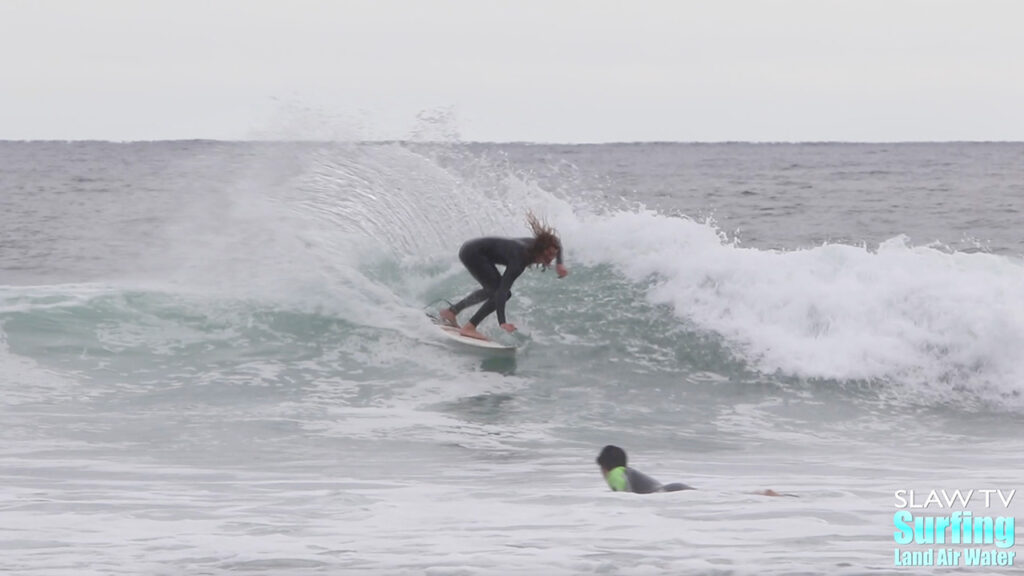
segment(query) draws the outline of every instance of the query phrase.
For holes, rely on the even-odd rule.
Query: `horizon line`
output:
[[[98,143],[121,144],[172,143],[276,144],[413,144],[436,145],[516,145],[571,146],[634,145],[727,145],[731,144],[776,145],[815,145],[830,144],[863,145],[942,144],[1022,144],[1024,140],[632,140],[589,142],[569,142],[513,140],[506,141],[494,140],[437,140],[391,139],[264,139],[175,138],[157,139],[99,139],[95,138],[69,139],[46,138],[40,139],[8,139],[0,138],[0,143]]]

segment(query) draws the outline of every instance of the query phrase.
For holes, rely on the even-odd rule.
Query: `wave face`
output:
[[[156,316],[171,326],[196,314],[284,315],[309,314],[314,325],[329,322],[425,337],[419,311],[438,298],[455,298],[472,287],[453,256],[463,239],[483,235],[525,235],[524,214],[533,210],[561,229],[574,270],[568,293],[526,278],[522,299],[511,308],[527,319],[541,311],[553,332],[575,331],[580,317],[596,320],[614,315],[617,329],[595,346],[651,338],[651,315],[660,317],[659,328],[722,363],[702,368],[711,372],[742,369],[834,386],[871,384],[916,402],[1018,407],[1024,366],[1016,353],[1024,342],[1024,307],[1016,297],[1024,283],[1021,261],[1013,256],[914,243],[902,234],[872,246],[831,242],[785,249],[751,246],[729,237],[713,219],[672,215],[583,189],[579,174],[549,160],[545,176],[524,171],[490,149],[391,145],[220,149],[236,167],[231,180],[182,181],[205,157],[191,158],[162,184],[177,191],[180,208],[168,210],[167,199],[156,193],[146,221],[153,244],[131,248],[134,238],[103,238],[89,259],[109,276],[101,297],[83,296],[79,286],[49,285],[37,311],[39,289],[10,289],[3,321],[9,340],[61,311],[82,326],[81,346],[120,349],[114,334],[147,332],[140,319]],[[90,218],[106,218],[129,197],[140,215],[146,200],[128,176],[121,174],[104,193],[112,199],[90,206]],[[297,343],[317,341],[322,331],[278,334]],[[42,238],[64,250],[89,250],[78,243]],[[224,337],[220,326],[208,334],[213,342]],[[98,187],[102,174],[79,186]],[[156,149],[153,156],[183,153]],[[535,283],[544,296],[530,298]],[[251,326],[231,326],[238,336]],[[104,250],[119,256],[104,263]],[[684,362],[667,368],[691,371]],[[626,158],[644,158],[642,148]],[[44,361],[50,350],[34,352]]]

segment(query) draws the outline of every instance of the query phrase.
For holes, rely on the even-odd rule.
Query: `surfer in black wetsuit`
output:
[[[618,446],[608,445],[603,448],[596,460],[609,487],[615,492],[629,492],[641,494],[647,494],[659,492],[671,492],[696,489],[688,485],[681,483],[663,484],[633,468],[627,466],[627,457],[625,451]],[[782,494],[770,489],[751,492],[751,494],[767,496],[784,496],[797,497],[792,494]]]
[[[508,238],[486,237],[468,241],[460,248],[459,259],[482,287],[450,307],[439,312],[445,324],[458,327],[457,314],[469,306],[483,303],[468,323],[460,328],[460,335],[481,339],[487,338],[476,329],[482,321],[495,310],[501,328],[509,332],[516,331],[516,325],[506,322],[505,305],[511,294],[511,286],[527,267],[540,264],[545,269],[556,260],[556,271],[560,279],[569,274],[562,260],[561,242],[554,230],[542,223],[531,213],[527,218],[534,237],[524,238]],[[496,265],[504,265],[504,272],[499,272]]]
[[[694,489],[686,484],[674,483],[664,485],[647,475],[627,466],[627,457],[625,451],[616,446],[609,445],[604,447],[596,460],[608,485],[613,491],[630,492],[642,494],[647,494],[657,492],[669,492],[687,490]]]

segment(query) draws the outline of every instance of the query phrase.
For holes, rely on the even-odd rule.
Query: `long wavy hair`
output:
[[[537,258],[541,256],[551,247],[555,247],[561,250],[561,243],[559,238],[555,229],[551,227],[544,221],[540,219],[532,211],[527,213],[527,222],[534,236],[534,241],[527,254],[529,262],[536,263]],[[542,268],[546,269],[548,265],[542,264]]]

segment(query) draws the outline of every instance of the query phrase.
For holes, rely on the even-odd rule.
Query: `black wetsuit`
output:
[[[506,238],[486,237],[467,241],[459,250],[459,258],[467,269],[482,287],[451,307],[452,311],[457,314],[467,307],[484,302],[469,322],[477,327],[487,316],[496,311],[499,324],[506,324],[505,303],[511,296],[510,288],[514,282],[532,262],[527,259],[535,238]],[[562,264],[562,254],[560,249],[557,256],[557,263]],[[497,268],[499,264],[505,266],[504,272],[500,274]]]
[[[693,490],[694,488],[682,483],[662,484],[653,478],[635,469],[623,465],[614,469],[606,476],[606,480],[613,491],[631,492],[641,494],[648,494],[658,492],[670,492],[686,490]]]
[[[686,490],[691,490],[694,488],[682,483],[676,483],[662,484],[653,478],[634,469],[627,467],[626,470],[630,491],[635,493],[644,494],[659,492],[670,492]]]

